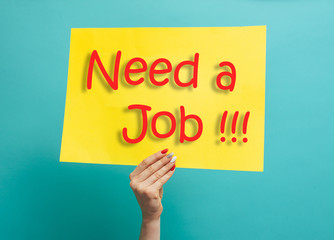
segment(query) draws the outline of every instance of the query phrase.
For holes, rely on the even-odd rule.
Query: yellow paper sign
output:
[[[71,36],[67,92],[60,161],[67,162],[136,165],[145,158],[157,151],[167,148],[177,156],[176,167],[188,168],[216,169],[250,171],[263,171],[264,132],[266,26],[246,27],[162,28],[121,28],[99,29],[72,29]]]

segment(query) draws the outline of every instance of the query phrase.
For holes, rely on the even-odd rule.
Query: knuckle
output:
[[[130,185],[131,189],[136,192],[138,192],[139,188],[138,184],[136,182],[132,181],[131,180]]]
[[[149,189],[145,189],[143,192],[143,195],[146,197],[151,199],[154,198],[155,195],[153,191]]]
[[[165,158],[164,156],[162,160],[164,164],[168,163],[171,159],[169,157],[168,159],[166,155]]]
[[[150,195],[150,191],[148,189],[144,189],[146,190],[143,190],[142,194],[146,196],[149,196]]]
[[[156,179],[160,179],[162,177],[160,173],[159,172],[155,172],[154,175]]]
[[[131,172],[129,176],[130,180],[132,180],[134,176],[133,172]]]
[[[159,158],[161,154],[161,152],[158,152],[154,154],[155,159],[156,158]]]
[[[143,186],[137,185],[136,190],[139,194],[143,194],[145,190],[144,188],[141,187]]]
[[[145,167],[149,166],[148,165],[148,160],[146,159],[145,158],[142,162],[142,166]]]
[[[153,167],[151,166],[153,165],[151,165],[147,167],[147,170],[152,174],[154,171]]]
[[[164,181],[164,180],[160,178],[158,181],[158,184],[161,186],[163,186],[165,182]]]

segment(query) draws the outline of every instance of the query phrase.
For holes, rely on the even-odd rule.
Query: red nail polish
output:
[[[165,149],[160,152],[163,154],[164,154],[168,152],[168,149]]]
[[[172,171],[175,169],[175,163],[174,166],[169,170]]]

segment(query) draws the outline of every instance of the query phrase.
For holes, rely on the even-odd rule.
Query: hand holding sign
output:
[[[163,185],[170,179],[174,172],[176,156],[172,158],[173,153],[167,154],[168,149],[165,149],[150,156],[142,161],[130,175],[130,185],[134,193],[141,208],[142,214],[142,225],[139,239],[160,239],[160,216],[163,209],[161,201],[163,194]]]
[[[142,210],[142,214],[144,219],[154,219],[159,218],[162,212],[162,206],[161,202],[163,191],[163,185],[170,179],[174,172],[175,164],[176,157],[172,157],[174,153],[167,154],[167,148],[154,154],[143,160],[130,175],[130,185],[136,196],[138,202]]]

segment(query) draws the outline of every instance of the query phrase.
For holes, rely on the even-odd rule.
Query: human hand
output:
[[[163,185],[170,179],[174,172],[175,166],[175,162],[176,158],[175,155],[172,159],[173,153],[167,154],[168,149],[164,149],[148,157],[141,162],[130,175],[130,186],[134,193],[141,208],[142,213],[143,221],[149,221],[159,219],[163,209],[161,201],[163,194]]]

